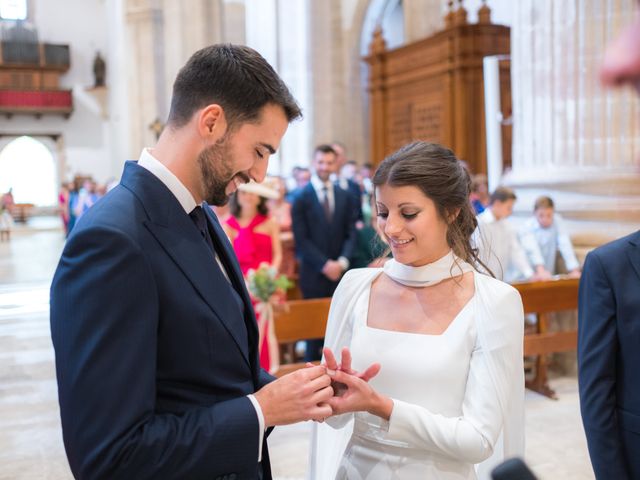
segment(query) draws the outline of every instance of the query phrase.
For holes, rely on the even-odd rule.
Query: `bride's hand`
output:
[[[325,359],[325,363],[328,370],[333,371],[340,370],[346,373],[357,377],[367,382],[378,374],[381,367],[379,363],[375,363],[371,365],[363,372],[358,372],[352,369],[352,360],[350,350],[346,347],[342,348],[341,364],[338,363],[332,351],[327,347],[323,348],[323,352]]]
[[[331,407],[334,415],[359,411],[364,411],[380,417],[386,420],[389,420],[393,407],[393,402],[390,398],[378,393],[364,380],[355,375],[351,375],[340,370],[336,370],[332,372],[328,370],[327,372],[333,379],[332,385],[335,383],[342,384],[346,387],[341,396],[335,396],[326,401]]]

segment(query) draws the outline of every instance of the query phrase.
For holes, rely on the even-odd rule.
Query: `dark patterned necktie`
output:
[[[325,185],[323,188],[323,196],[324,194],[323,203],[323,208],[326,220],[330,223],[332,218],[332,214],[328,196],[328,187]]]
[[[213,254],[215,255],[215,249],[210,235],[207,221],[205,213],[201,206],[196,206],[189,215],[192,220],[198,229],[203,239],[207,244]]]

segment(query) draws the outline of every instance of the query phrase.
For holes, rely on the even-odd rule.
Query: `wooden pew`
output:
[[[579,279],[564,278],[556,280],[540,282],[518,283],[513,285],[521,294],[525,313],[534,313],[538,316],[537,333],[526,333],[524,340],[524,356],[537,356],[535,377],[526,387],[555,399],[555,393],[548,387],[546,354],[575,350],[577,343],[577,330],[549,332],[547,315],[552,312],[577,309]],[[300,340],[324,337],[331,299],[322,299],[296,300],[288,301],[283,308],[275,311],[275,330],[280,345],[291,345]],[[280,369],[276,372],[276,377],[304,367],[304,362],[281,365]]]
[[[292,345],[297,341],[316,338],[324,338],[331,298],[296,300],[287,301],[283,308],[274,311],[275,332],[279,345]],[[288,364],[281,364],[279,369],[274,375],[279,377],[305,366],[304,361]]]
[[[577,310],[579,279],[573,278],[559,278],[561,279],[539,282],[532,282],[516,283],[512,285],[521,293],[525,314],[532,313],[537,315],[536,333],[526,333],[524,340],[524,356],[537,356],[535,370],[535,377],[526,384],[527,388],[531,389],[551,398],[557,398],[554,391],[550,388],[548,384],[546,355],[550,353],[563,352],[577,350],[577,330],[563,331],[549,331],[548,324],[548,313],[571,310]]]

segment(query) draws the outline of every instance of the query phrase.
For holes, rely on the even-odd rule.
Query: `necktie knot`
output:
[[[204,211],[201,206],[197,206],[188,214],[200,232],[202,236],[206,239],[207,235],[206,236],[207,226],[207,222]]]

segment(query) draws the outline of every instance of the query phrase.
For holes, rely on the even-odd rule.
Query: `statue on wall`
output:
[[[106,69],[106,62],[102,57],[99,51],[97,51],[93,64],[94,83],[94,87],[105,87]]]

